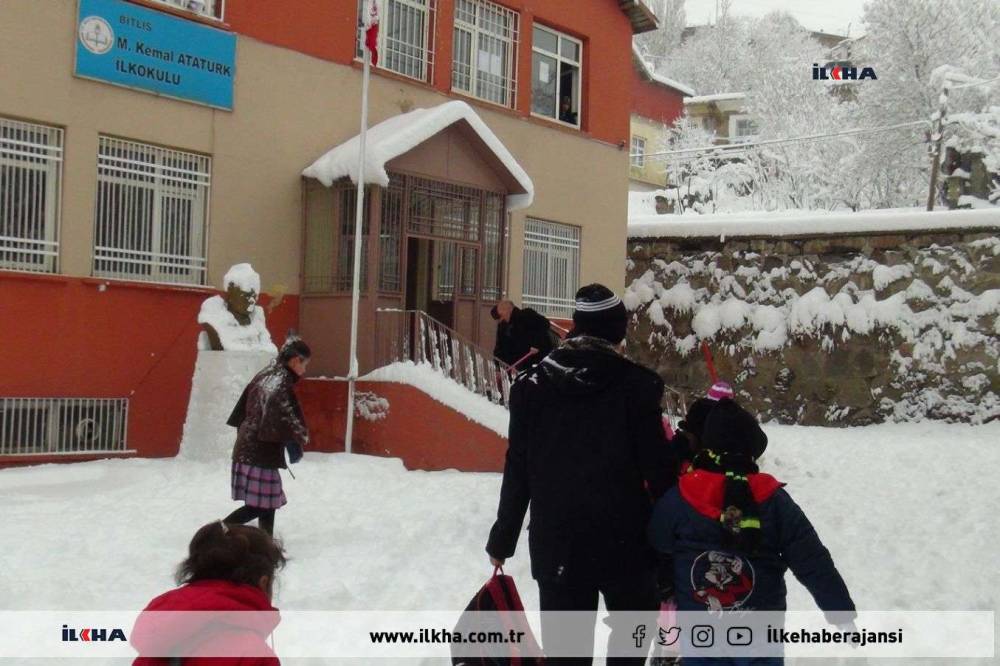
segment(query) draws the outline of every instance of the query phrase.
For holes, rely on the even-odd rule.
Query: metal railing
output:
[[[128,399],[0,397],[0,456],[122,452],[126,450]]]
[[[457,332],[422,311],[379,308],[376,315],[376,364],[380,367],[393,363],[410,361],[416,364],[427,366],[496,404],[507,406],[513,377],[509,366]]]

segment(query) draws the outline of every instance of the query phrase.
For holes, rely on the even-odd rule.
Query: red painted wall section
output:
[[[193,376],[199,327],[196,320],[202,301],[217,292],[86,278],[0,273],[0,318],[4,340],[0,348],[0,397],[66,397],[129,398],[127,443],[139,456],[156,457],[177,455]],[[279,345],[288,328],[297,328],[298,296],[286,296],[268,314],[268,328]],[[0,457],[0,466],[75,459],[61,456]],[[266,311],[270,301],[266,296],[262,300]]]
[[[451,469],[478,472],[502,472],[507,446],[506,439],[490,429],[470,420],[458,412],[435,400],[417,388],[403,384],[384,382],[358,382],[358,391],[370,391],[389,401],[389,411],[383,420],[373,421],[355,418],[354,453],[401,458],[408,469],[434,470]],[[308,379],[299,383],[297,391],[311,434],[311,450],[326,452],[343,452],[346,421],[347,383]]]
[[[631,105],[632,112],[643,117],[666,124],[671,124],[684,113],[683,96],[681,92],[660,84],[644,80],[641,74],[632,66]]]
[[[613,144],[629,140],[627,101],[630,97],[630,79],[622,74],[632,69],[631,24],[616,0],[502,0],[498,3],[520,13],[518,64],[517,114],[530,117],[531,98],[532,27],[535,21],[584,41],[583,131],[592,137]],[[354,63],[356,42],[357,0],[273,0],[266,2],[246,0],[229,0],[226,7],[226,20],[232,30],[260,41],[346,65]],[[437,0],[434,24],[434,67],[432,87],[444,93],[451,93],[451,73],[454,0]]]

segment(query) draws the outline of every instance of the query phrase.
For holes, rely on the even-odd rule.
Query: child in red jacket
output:
[[[273,581],[276,571],[284,566],[286,559],[281,545],[259,528],[228,524],[218,521],[201,527],[190,542],[188,558],[178,567],[177,580],[182,586],[154,598],[136,621],[130,640],[140,655],[134,662],[134,666],[278,666],[280,662],[266,641],[281,619],[271,603]],[[209,611],[214,613],[192,614],[160,611]]]

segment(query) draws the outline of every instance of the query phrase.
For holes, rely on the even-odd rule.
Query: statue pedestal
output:
[[[273,353],[257,351],[198,351],[191,392],[179,455],[187,459],[203,461],[220,461],[229,460],[236,437],[236,430],[226,423],[243,390],[256,373],[266,366],[274,357]]]

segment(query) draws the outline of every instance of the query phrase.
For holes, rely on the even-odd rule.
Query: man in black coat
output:
[[[600,593],[609,612],[622,611],[656,611],[658,607],[654,554],[644,535],[654,501],[676,482],[677,462],[665,439],[660,405],[664,386],[657,374],[624,358],[618,351],[626,332],[627,314],[622,301],[603,285],[588,285],[577,292],[573,331],[569,339],[516,382],[511,390],[509,440],[497,519],[492,528],[486,550],[494,566],[513,556],[526,511],[530,505],[529,546],[532,574],[539,584],[541,610],[596,611]],[[568,626],[549,621],[542,615],[543,646],[548,654],[590,654],[594,633],[594,618]],[[618,652],[635,644],[635,624],[613,628],[609,648]],[[634,657],[610,663],[644,664],[644,656],[633,653]],[[591,664],[591,656],[554,663]]]
[[[531,308],[517,308],[509,299],[498,303],[491,311],[492,318],[498,321],[494,351],[494,356],[508,365],[519,363],[516,370],[523,371],[542,360],[553,348],[551,325],[548,319]]]

